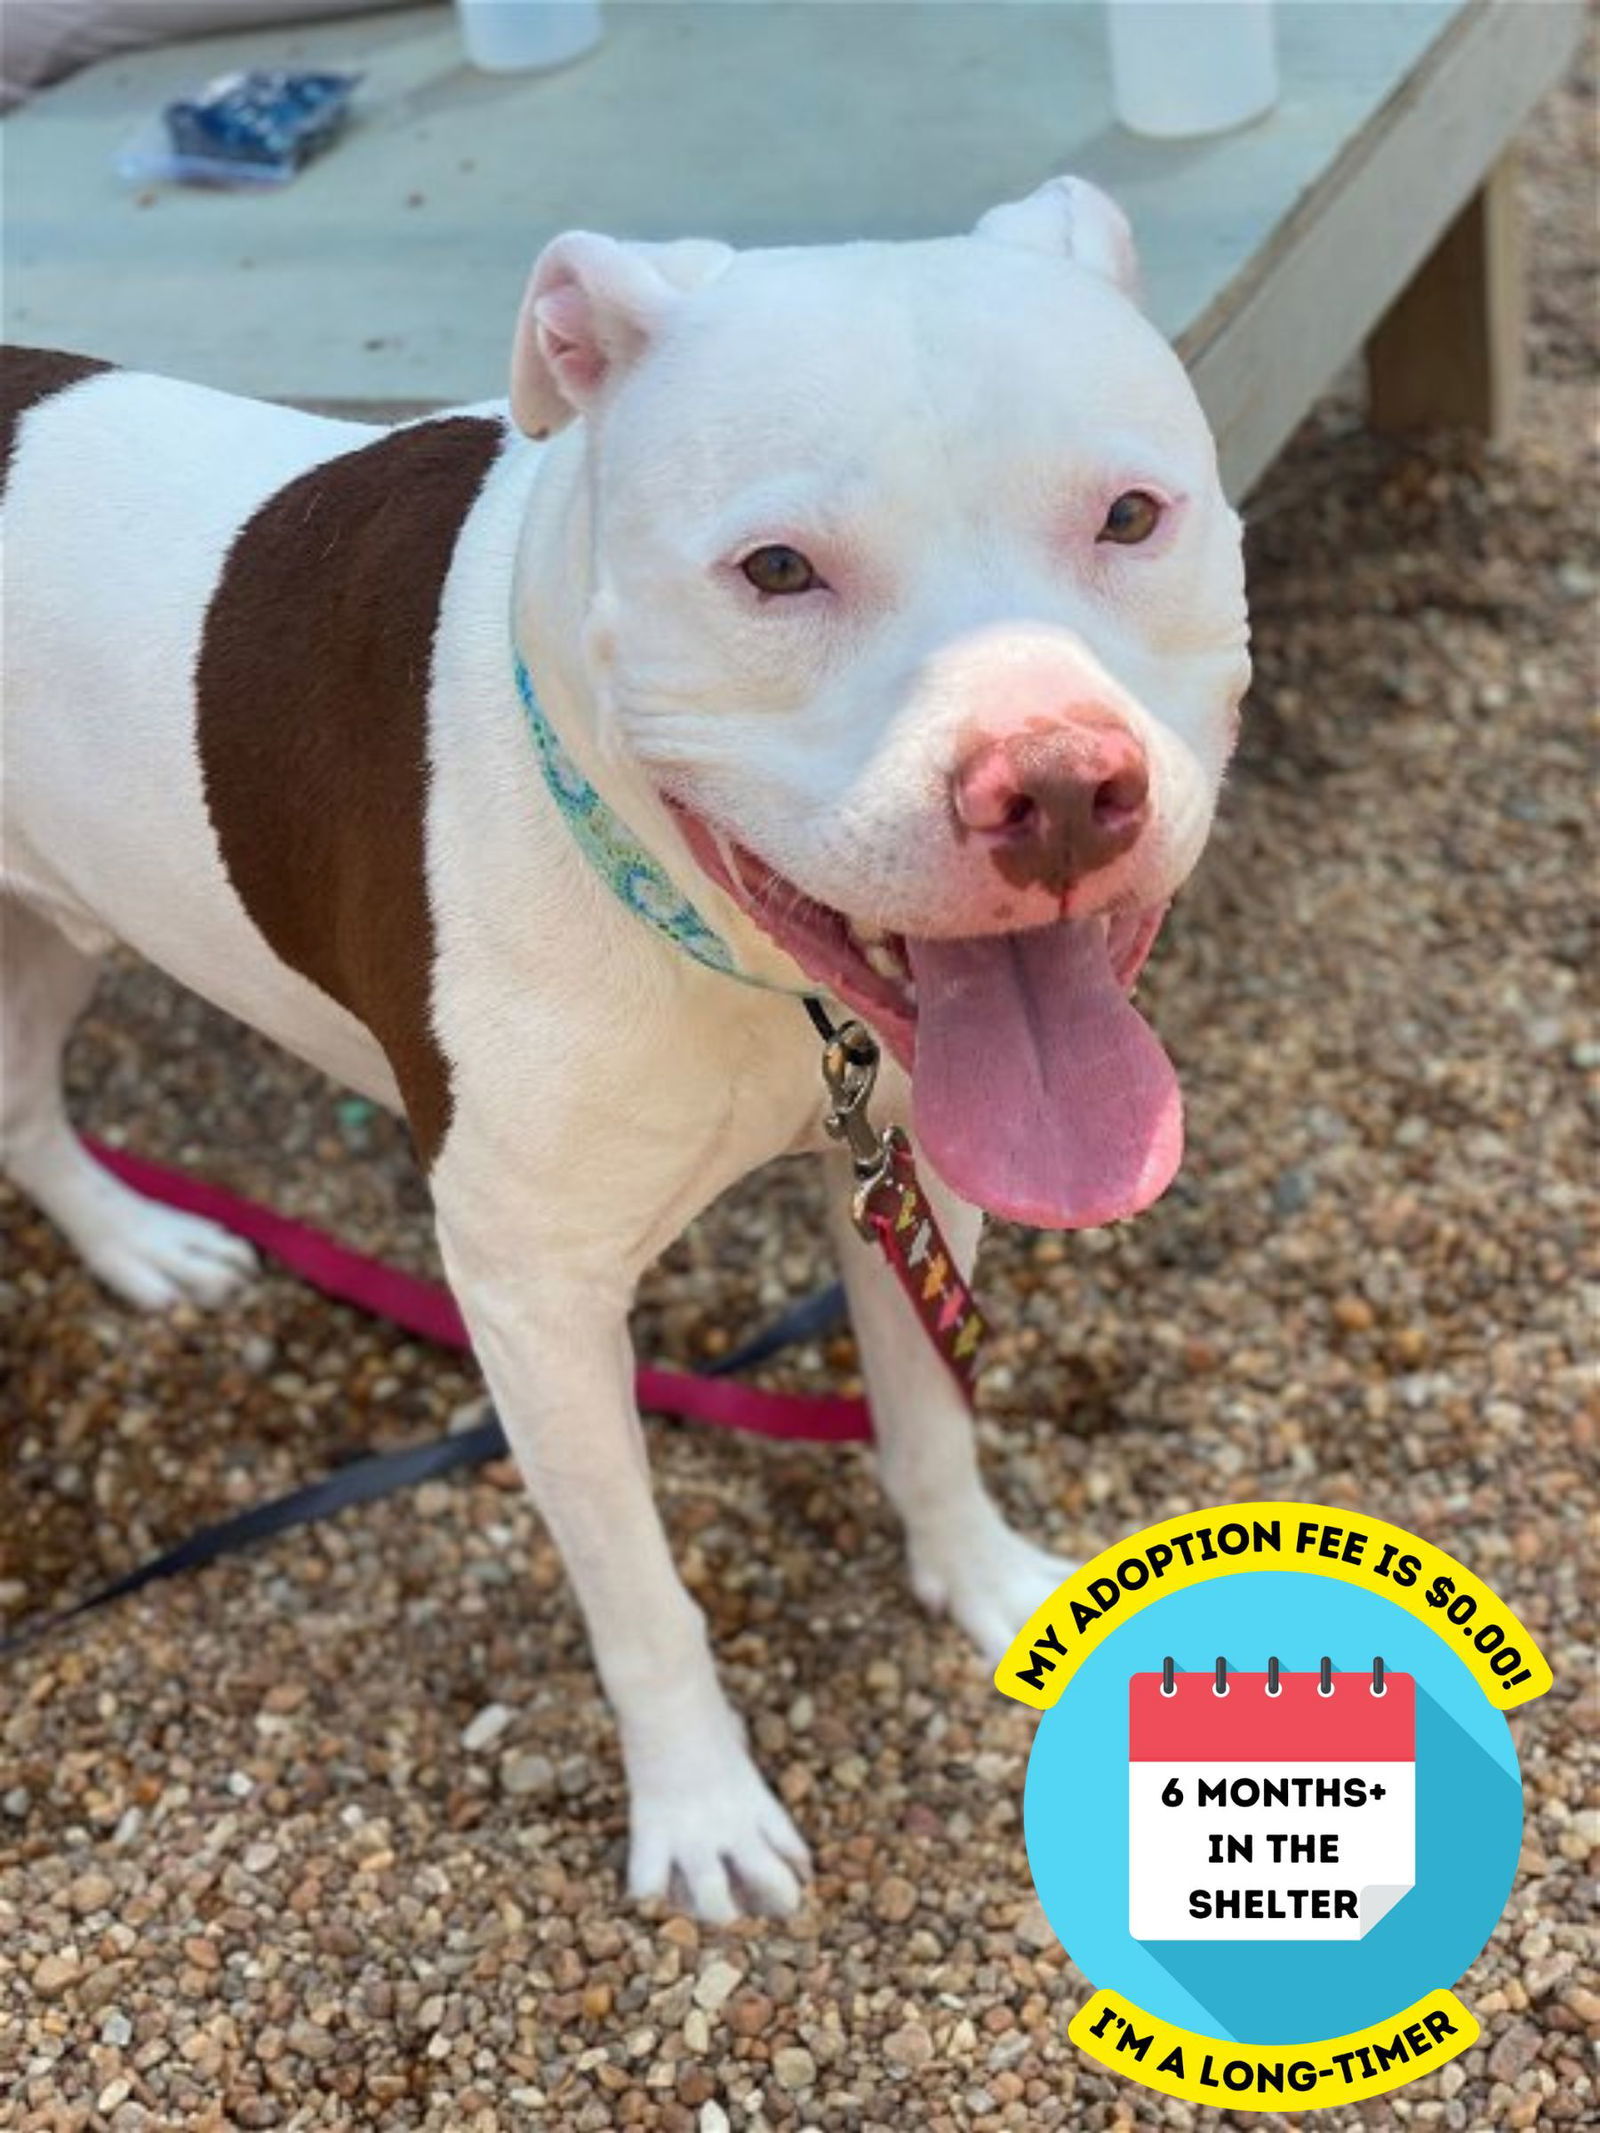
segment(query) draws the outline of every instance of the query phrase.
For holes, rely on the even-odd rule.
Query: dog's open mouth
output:
[[[954,1191],[991,1213],[1045,1228],[1087,1228],[1135,1214],[1163,1193],[1182,1159],[1182,1107],[1174,1069],[1128,995],[1159,930],[1166,908],[1058,921],[1018,932],[949,940],[900,935],[864,927],[807,895],[753,854],[676,803],[673,810],[696,862],[816,983],[865,1019],[912,1073],[915,1132],[929,1159]]]

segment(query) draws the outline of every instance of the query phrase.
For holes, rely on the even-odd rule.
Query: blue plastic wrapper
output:
[[[344,126],[360,76],[350,73],[256,70],[219,77],[196,94],[169,102],[162,114],[163,140],[150,129],[122,153],[118,164],[123,175],[133,180],[162,179],[209,185],[277,185],[291,180],[309,159],[330,145]]]

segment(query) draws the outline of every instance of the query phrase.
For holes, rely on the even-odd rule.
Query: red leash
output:
[[[351,1250],[323,1232],[216,1185],[88,1138],[88,1149],[107,1170],[147,1198],[219,1223],[322,1293],[439,1346],[460,1350],[471,1348],[465,1324],[448,1289]],[[635,1388],[641,1409],[771,1438],[830,1443],[870,1441],[870,1412],[862,1399],[767,1392],[731,1378],[711,1378],[652,1367],[638,1369]]]
[[[856,1021],[836,1029],[815,1000],[806,1009],[825,1038],[824,1077],[831,1100],[825,1130],[849,1150],[856,1181],[852,1214],[859,1232],[882,1252],[932,1344],[970,1404],[984,1324],[919,1184],[906,1137],[874,1127],[866,1112],[880,1057],[875,1039]],[[91,1139],[85,1144],[103,1166],[142,1196],[209,1219],[238,1235],[322,1293],[434,1344],[462,1351],[471,1349],[468,1330],[448,1289],[350,1250],[327,1234],[218,1186]],[[700,1375],[641,1366],[636,1373],[636,1396],[642,1409],[771,1438],[830,1443],[870,1441],[870,1411],[862,1399],[767,1392],[729,1375]]]
[[[921,1190],[903,1137],[872,1128],[865,1110],[878,1058],[874,1041],[857,1023],[835,1033],[817,1003],[807,1001],[808,1012],[829,1037],[825,1072],[833,1102],[827,1130],[849,1146],[856,1180],[856,1226],[883,1252],[941,1358],[969,1398],[982,1323]],[[432,1441],[359,1457],[306,1485],[199,1529],[62,1610],[28,1620],[0,1641],[0,1657],[13,1653],[111,1602],[289,1531],[382,1499],[400,1488],[508,1453],[501,1421],[490,1411],[486,1419]],[[222,1188],[90,1139],[85,1145],[109,1172],[149,1199],[220,1223],[326,1295],[436,1344],[462,1351],[470,1345],[465,1323],[447,1290],[348,1249],[324,1233]],[[870,1414],[863,1400],[768,1393],[733,1375],[826,1325],[838,1291],[814,1297],[736,1351],[708,1377],[644,1367],[636,1375],[641,1408],[764,1436],[825,1443],[865,1441],[871,1437]]]

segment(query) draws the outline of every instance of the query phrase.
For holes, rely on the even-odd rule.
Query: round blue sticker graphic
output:
[[[1521,1845],[1523,1792],[1507,1721],[1438,1631],[1376,1592],[1304,1571],[1241,1572],[1169,1591],[1116,1626],[1078,1664],[1062,1695],[1042,1715],[1028,1771],[1023,1815],[1030,1866],[1052,1930],[1093,1983],[1184,2029],[1265,2046],[1362,2030],[1463,1975],[1490,1935],[1508,1898]]]

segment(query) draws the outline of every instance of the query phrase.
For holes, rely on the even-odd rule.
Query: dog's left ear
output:
[[[537,259],[521,308],[512,359],[511,408],[518,426],[534,437],[545,437],[592,408],[638,358],[688,294],[721,276],[734,257],[733,249],[717,241],[692,239],[671,243],[625,243],[587,232],[570,232],[552,241]]]
[[[1121,209],[1100,189],[1080,177],[1064,176],[1051,179],[1026,198],[997,206],[982,217],[972,233],[979,238],[1025,247],[1068,259],[1104,277],[1137,302],[1139,291],[1139,268],[1131,227]]]

